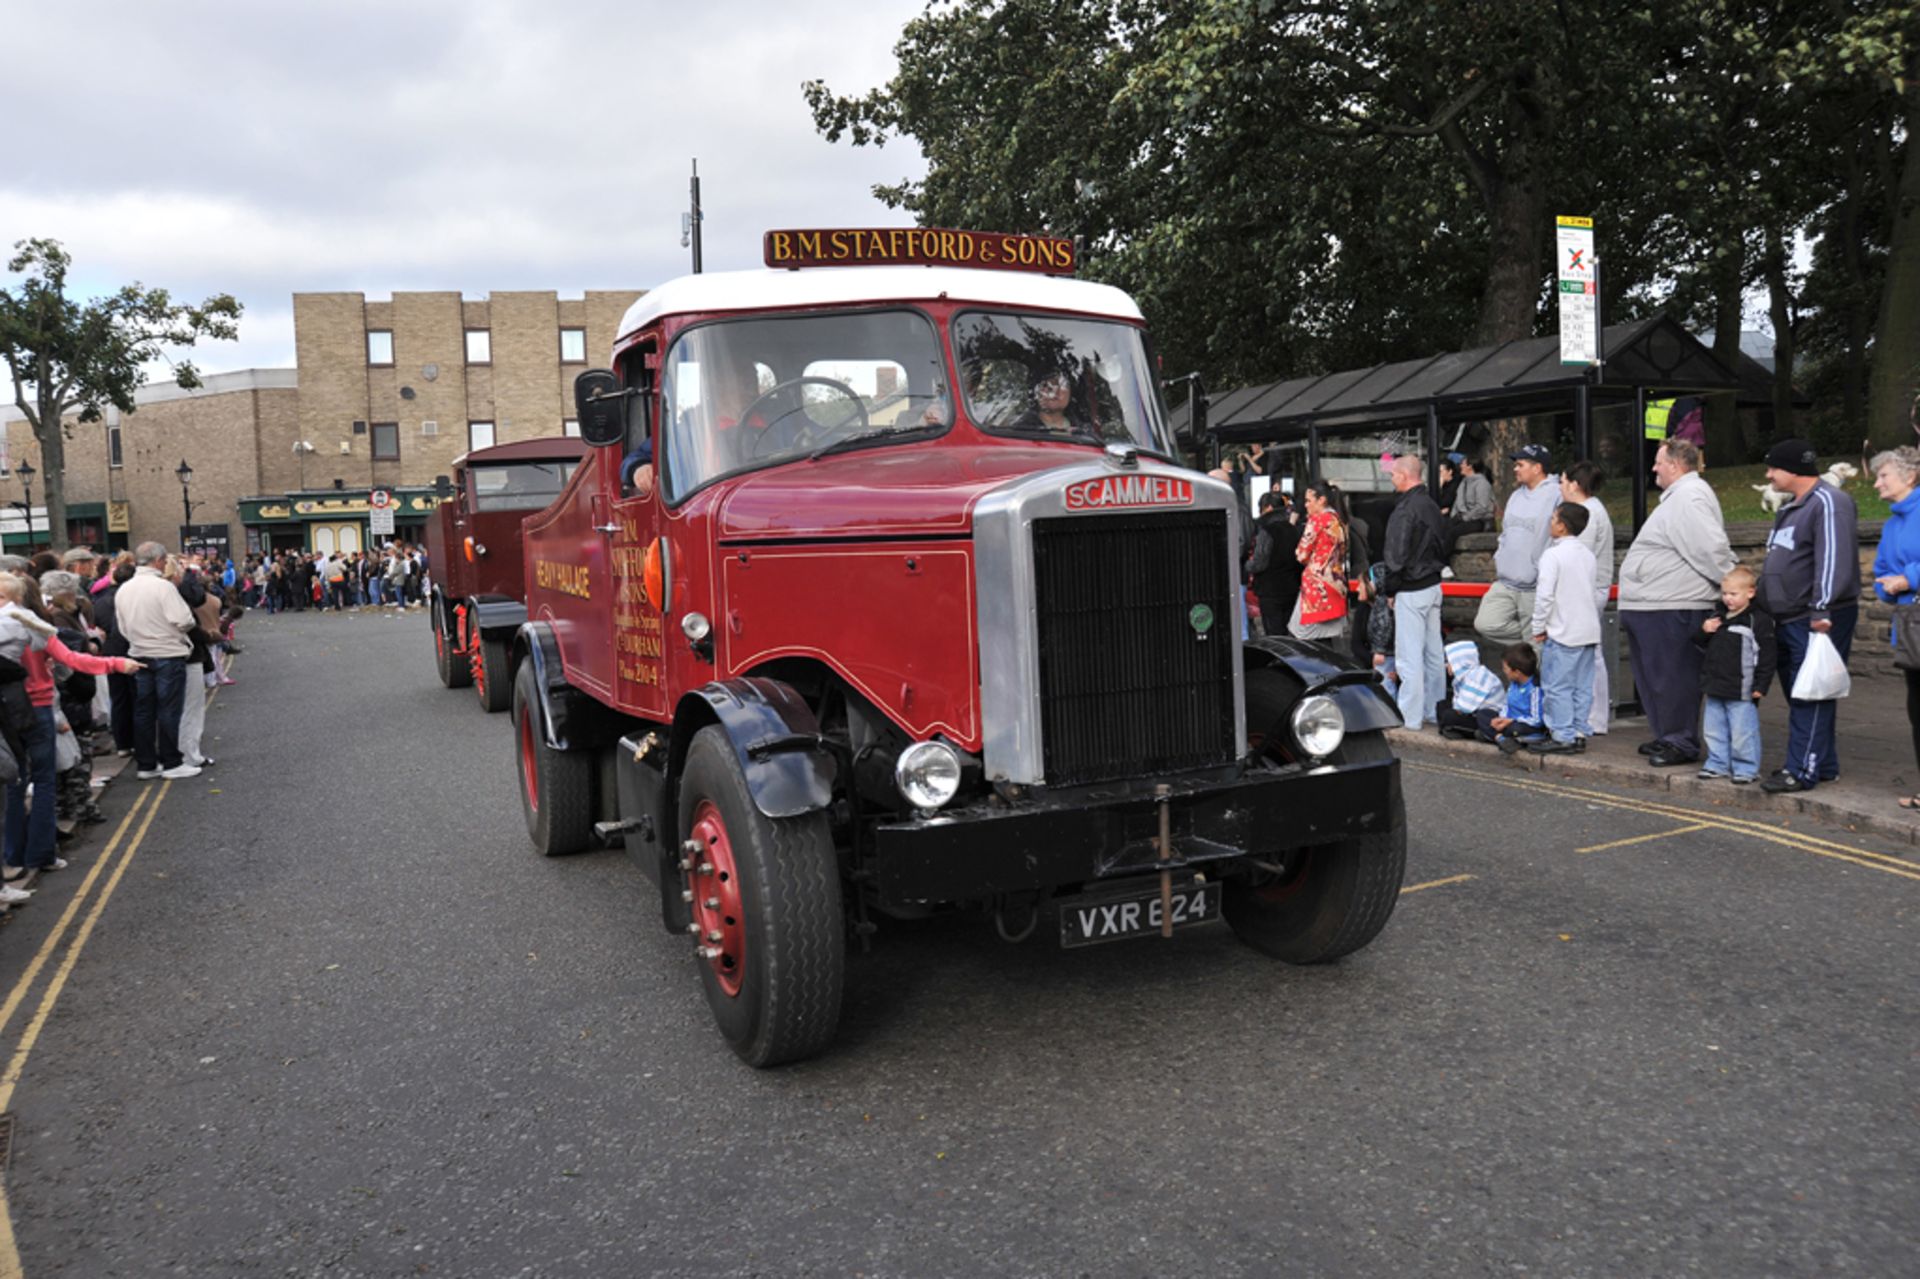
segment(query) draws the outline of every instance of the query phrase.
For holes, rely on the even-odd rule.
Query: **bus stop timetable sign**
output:
[[[1560,361],[1562,365],[1591,365],[1599,362],[1599,312],[1597,290],[1598,283],[1592,218],[1560,215],[1556,220],[1556,270],[1558,287],[1560,334]]]
[[[1067,238],[915,227],[907,228],[799,229],[767,231],[764,237],[764,261],[771,268],[796,269],[806,267],[879,265],[941,265],[1068,275],[1078,268],[1074,241]]]

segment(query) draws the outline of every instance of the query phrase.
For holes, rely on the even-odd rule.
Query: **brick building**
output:
[[[256,369],[209,376],[196,392],[165,384],[142,388],[132,414],[109,413],[105,425],[71,425],[66,453],[69,540],[118,547],[149,539],[178,544],[184,515],[178,467],[189,462],[195,534],[212,545],[223,535],[233,551],[271,546],[357,549],[367,545],[367,497],[374,486],[393,490],[398,500],[396,536],[418,535],[434,503],[432,482],[469,448],[574,431],[571,391],[575,374],[606,359],[620,319],[640,292],[611,290],[563,300],[554,292],[504,292],[476,301],[451,292],[403,293],[371,303],[360,293],[294,294],[297,369]],[[40,467],[38,448],[16,408],[1,412],[7,455],[0,462],[0,501],[22,500],[16,468],[23,457]],[[0,508],[0,537],[9,551],[48,541],[47,518],[36,486],[34,536],[19,509]]]

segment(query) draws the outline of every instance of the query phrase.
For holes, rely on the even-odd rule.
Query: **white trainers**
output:
[[[32,890],[24,890],[8,885],[0,886],[0,903],[17,904],[29,901],[33,895]]]
[[[158,778],[163,775],[162,770],[158,769],[153,769],[149,770],[139,770],[136,774],[137,779],[144,780],[149,780]]]
[[[184,779],[199,776],[202,770],[198,765],[184,763],[178,766],[164,770],[157,775],[167,779]]]

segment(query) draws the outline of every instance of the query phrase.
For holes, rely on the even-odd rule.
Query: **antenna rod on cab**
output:
[[[700,186],[697,168],[697,157],[692,162],[692,171],[690,183],[690,209],[688,217],[689,238],[691,246],[692,273],[702,273],[702,260]]]

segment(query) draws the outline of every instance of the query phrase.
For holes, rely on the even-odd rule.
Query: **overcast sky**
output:
[[[0,34],[0,117],[11,121],[12,154],[0,177],[0,244],[40,235],[61,240],[74,257],[73,293],[87,298],[135,280],[193,300],[225,290],[245,303],[240,342],[206,344],[193,355],[204,370],[293,365],[292,293],[442,289],[477,297],[494,290],[648,288],[689,269],[679,238],[691,158],[700,160],[707,270],[759,266],[762,231],[776,226],[908,224],[872,197],[871,186],[924,172],[917,150],[897,142],[879,150],[827,143],[815,132],[799,86],[814,77],[847,94],[890,79],[897,32],[925,0],[634,0],[547,5],[508,0],[275,0],[271,3],[67,0],[65,4],[10,2]]]

